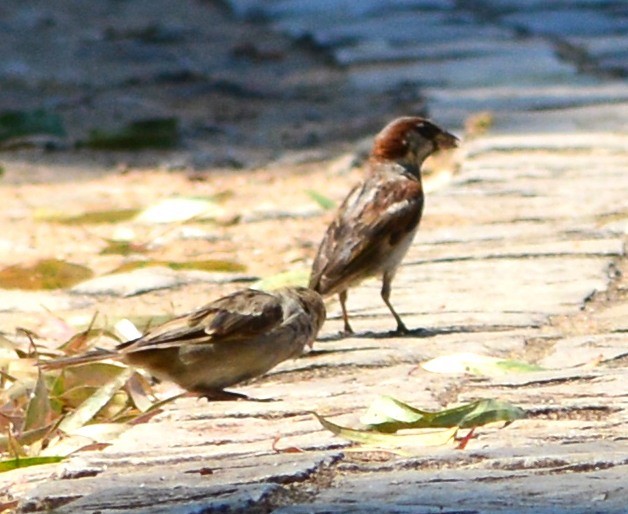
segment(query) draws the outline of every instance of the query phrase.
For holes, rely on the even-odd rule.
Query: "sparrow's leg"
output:
[[[397,327],[396,332],[399,334],[408,334],[409,331],[403,322],[398,314],[397,314],[389,300],[391,291],[391,287],[392,279],[394,275],[394,270],[393,273],[385,272],[383,276],[383,281],[381,293],[381,296],[397,323]]]
[[[349,323],[348,313],[347,312],[346,307],[347,293],[347,289],[339,293],[339,298],[341,306],[343,319],[344,323],[344,333],[349,334],[353,334],[354,332],[352,328]]]

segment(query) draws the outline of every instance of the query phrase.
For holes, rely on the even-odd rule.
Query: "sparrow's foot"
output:
[[[339,335],[341,338],[348,337],[355,335],[355,333],[350,324],[346,321],[345,321],[343,329],[339,331]]]
[[[208,401],[236,401],[240,400],[260,402],[271,402],[276,400],[272,398],[266,398],[260,399],[251,397],[246,394],[223,390],[213,390],[194,391],[192,394],[197,397],[206,399]]]
[[[398,328],[388,333],[392,336],[411,337],[429,337],[435,335],[434,331],[423,328],[417,328],[409,329],[404,326],[402,330]]]
[[[409,335],[411,332],[405,325],[403,322],[399,322],[397,328],[391,333],[394,335],[402,336]]]

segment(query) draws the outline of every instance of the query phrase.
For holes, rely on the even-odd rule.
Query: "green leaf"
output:
[[[169,261],[165,265],[174,270],[199,270],[211,272],[242,272],[246,270],[245,266],[239,263],[233,261],[219,260],[204,260],[200,261],[176,262]]]
[[[399,435],[395,434],[384,434],[368,430],[359,430],[341,426],[333,423],[313,411],[314,416],[318,419],[322,426],[336,435],[350,441],[366,445],[398,452],[414,448],[438,446],[447,444],[456,435],[457,427],[449,429],[425,430],[408,434]]]
[[[0,472],[10,471],[15,469],[45,464],[56,463],[60,462],[66,458],[62,456],[44,456],[40,457],[27,457],[4,460],[0,461]]]
[[[104,407],[127,382],[134,372],[131,368],[122,368],[119,374],[107,383],[101,387],[90,397],[86,400],[73,412],[64,418],[60,423],[58,427],[61,431],[69,434],[82,427],[94,418],[99,411]]]
[[[295,269],[267,277],[264,278],[252,284],[252,288],[260,290],[273,290],[281,287],[294,286],[307,286],[309,279],[310,269]]]
[[[116,378],[125,367],[119,364],[104,362],[89,362],[81,364],[67,367],[63,369],[62,375],[64,378],[64,391],[79,386],[90,386],[98,388]]]
[[[30,430],[23,432],[17,436],[11,436],[0,434],[0,451],[6,452],[10,448],[12,444],[16,443],[23,446],[29,446],[40,441],[49,436],[53,428],[54,422],[53,424],[36,429]]]
[[[20,289],[33,290],[44,289],[49,290],[70,287],[78,283],[93,277],[93,272],[88,268],[84,266],[63,261],[56,259],[43,259],[31,265],[13,265],[0,270],[0,288],[9,289]]]
[[[458,353],[436,358],[426,362],[420,366],[427,371],[438,373],[467,374],[465,373],[488,376],[499,376],[517,373],[527,373],[545,370],[540,366],[520,361],[497,358],[473,353]]]
[[[508,403],[491,399],[484,399],[454,408],[433,412],[421,410],[388,396],[381,396],[373,403],[361,420],[369,429],[385,433],[395,432],[402,429],[455,427],[464,428],[471,428],[498,421],[509,422],[525,417],[525,410]]]
[[[46,213],[40,214],[36,214],[36,219],[40,221],[52,222],[60,224],[74,226],[74,225],[99,224],[112,224],[132,220],[142,211],[139,209],[129,208],[123,209],[114,209],[91,211],[76,215],[69,216],[61,212]]]
[[[181,262],[154,260],[144,260],[140,261],[135,261],[124,263],[110,273],[119,273],[132,271],[137,269],[141,269],[153,266],[160,266],[167,267],[173,270],[198,270],[212,272],[242,272],[246,270],[245,266],[239,263],[233,261],[219,260],[208,260]]]
[[[89,385],[78,385],[78,386],[67,388],[55,398],[61,401],[66,410],[76,408],[92,396],[98,389],[97,387]]]
[[[484,399],[468,405],[468,409],[460,408],[465,413],[458,426],[461,428],[472,428],[495,422],[501,422],[510,423],[516,420],[525,418],[526,414],[524,410],[507,402],[489,399]],[[442,416],[443,420],[446,417]],[[452,415],[454,410],[452,408]]]
[[[51,420],[51,408],[48,390],[43,374],[40,369],[38,374],[38,378],[27,407],[23,427],[23,431],[33,430],[47,426]]]
[[[154,118],[130,123],[117,130],[106,131],[97,129],[91,131],[88,139],[79,144],[92,149],[107,150],[135,150],[147,148],[173,148],[179,143],[178,119],[174,118]]]
[[[312,189],[309,189],[305,191],[309,197],[321,207],[325,210],[330,210],[336,208],[336,203],[331,199]]]
[[[46,134],[60,137],[64,137],[66,134],[61,117],[59,115],[47,112],[41,109],[30,111],[11,110],[0,113],[0,142],[10,139],[29,135]]]
[[[98,253],[101,255],[118,255],[127,256],[133,254],[140,254],[147,253],[148,249],[148,245],[145,243],[139,243],[131,241],[126,241],[106,240],[107,246]]]

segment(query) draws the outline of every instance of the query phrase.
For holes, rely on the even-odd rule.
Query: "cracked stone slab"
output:
[[[275,490],[274,484],[300,482],[316,471],[329,465],[338,459],[338,455],[294,454],[287,453],[225,460],[209,459],[194,455],[178,460],[171,458],[160,466],[152,466],[147,463],[139,466],[135,471],[113,460],[96,460],[98,468],[106,470],[93,477],[57,480],[43,484],[29,494],[24,507],[25,511],[36,511],[47,502],[58,503],[74,497],[81,498],[65,506],[61,512],[80,512],[92,505],[101,504],[102,509],[119,509],[127,503],[127,507],[136,510],[159,504],[185,504],[186,508],[218,508],[216,501],[231,505],[239,505],[246,497],[249,505],[260,502],[263,496]],[[111,504],[102,501],[109,496]],[[142,497],[137,497],[137,491],[142,491]],[[134,490],[136,495],[133,500],[130,496]],[[85,466],[94,466],[89,460]]]

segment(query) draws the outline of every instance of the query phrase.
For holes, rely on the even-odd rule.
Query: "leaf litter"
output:
[[[95,316],[86,330],[75,334],[53,350],[35,344],[35,334],[25,332],[30,342],[28,347],[3,337],[0,344],[0,472],[25,467],[59,462],[71,454],[86,449],[101,448],[131,425],[147,421],[161,411],[161,407],[174,399],[161,400],[156,397],[148,380],[138,372],[120,363],[101,362],[87,363],[58,370],[44,370],[37,366],[41,355],[69,356],[85,349],[89,345],[109,338],[111,345],[120,341],[117,328],[95,327]]]

